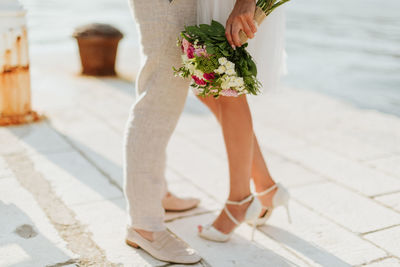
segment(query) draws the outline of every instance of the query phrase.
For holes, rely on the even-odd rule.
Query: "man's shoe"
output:
[[[174,263],[185,264],[192,264],[200,261],[201,257],[197,253],[197,252],[188,246],[188,245],[168,231],[166,230],[153,233],[153,241],[150,241],[144,238],[137,232],[134,229],[130,228],[127,233],[126,243],[131,246],[135,248],[141,248],[158,260]]]
[[[162,203],[163,206],[166,211],[175,212],[181,212],[189,210],[194,208],[197,207],[200,202],[200,200],[195,198],[180,198],[170,193],[169,193],[163,198]]]

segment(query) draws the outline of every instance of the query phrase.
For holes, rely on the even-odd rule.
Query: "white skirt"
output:
[[[254,39],[249,40],[248,52],[249,51],[257,65],[258,74],[257,77],[262,84],[262,91],[268,91],[277,89],[279,84],[280,77],[286,73],[286,54],[284,48],[285,40],[284,36],[285,30],[285,16],[284,7],[281,6],[272,12],[259,27]],[[197,24],[210,24],[212,20],[218,21],[225,26],[228,18],[233,8],[236,1],[234,0],[197,0],[198,8],[197,12],[198,16]]]

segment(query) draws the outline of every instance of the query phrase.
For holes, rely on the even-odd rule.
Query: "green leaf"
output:
[[[227,57],[231,54],[229,52],[225,50],[221,50],[221,53],[226,57]]]
[[[246,63],[248,63],[249,71],[255,76],[257,76],[257,68],[255,62],[251,59]]]
[[[211,46],[206,46],[206,50],[208,54],[214,54],[215,53],[215,49]]]
[[[225,30],[224,26],[220,23],[214,20],[212,20],[211,24],[211,28],[212,26],[214,30],[220,34],[224,34],[223,35],[225,34]]]

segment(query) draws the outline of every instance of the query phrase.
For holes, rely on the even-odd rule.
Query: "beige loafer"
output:
[[[168,231],[167,230],[153,233],[154,240],[150,241],[144,238],[138,233],[133,229],[129,229],[127,233],[126,243],[131,246],[135,248],[141,248],[155,258],[162,261],[174,263],[185,264],[191,264],[199,262],[201,258],[196,251],[188,246],[188,245]]]
[[[200,202],[200,200],[195,198],[180,198],[170,193],[169,193],[163,198],[162,203],[163,206],[166,211],[175,212],[181,212],[189,210],[197,207]]]

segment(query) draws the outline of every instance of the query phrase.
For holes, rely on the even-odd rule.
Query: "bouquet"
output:
[[[182,66],[177,69],[173,67],[175,75],[184,78],[190,77],[192,81],[191,85],[196,95],[217,97],[221,96],[237,96],[245,94],[250,94],[257,95],[260,91],[261,84],[257,79],[257,68],[253,59],[246,49],[248,39],[246,35],[243,31],[239,31],[239,37],[243,45],[234,50],[227,41],[225,34],[225,29],[223,25],[216,21],[212,21],[211,25],[205,24],[190,26],[186,26],[184,31],[181,32],[180,37],[177,44],[181,49],[183,53],[182,58]],[[290,0],[257,0],[254,20],[258,25],[276,8]]]

